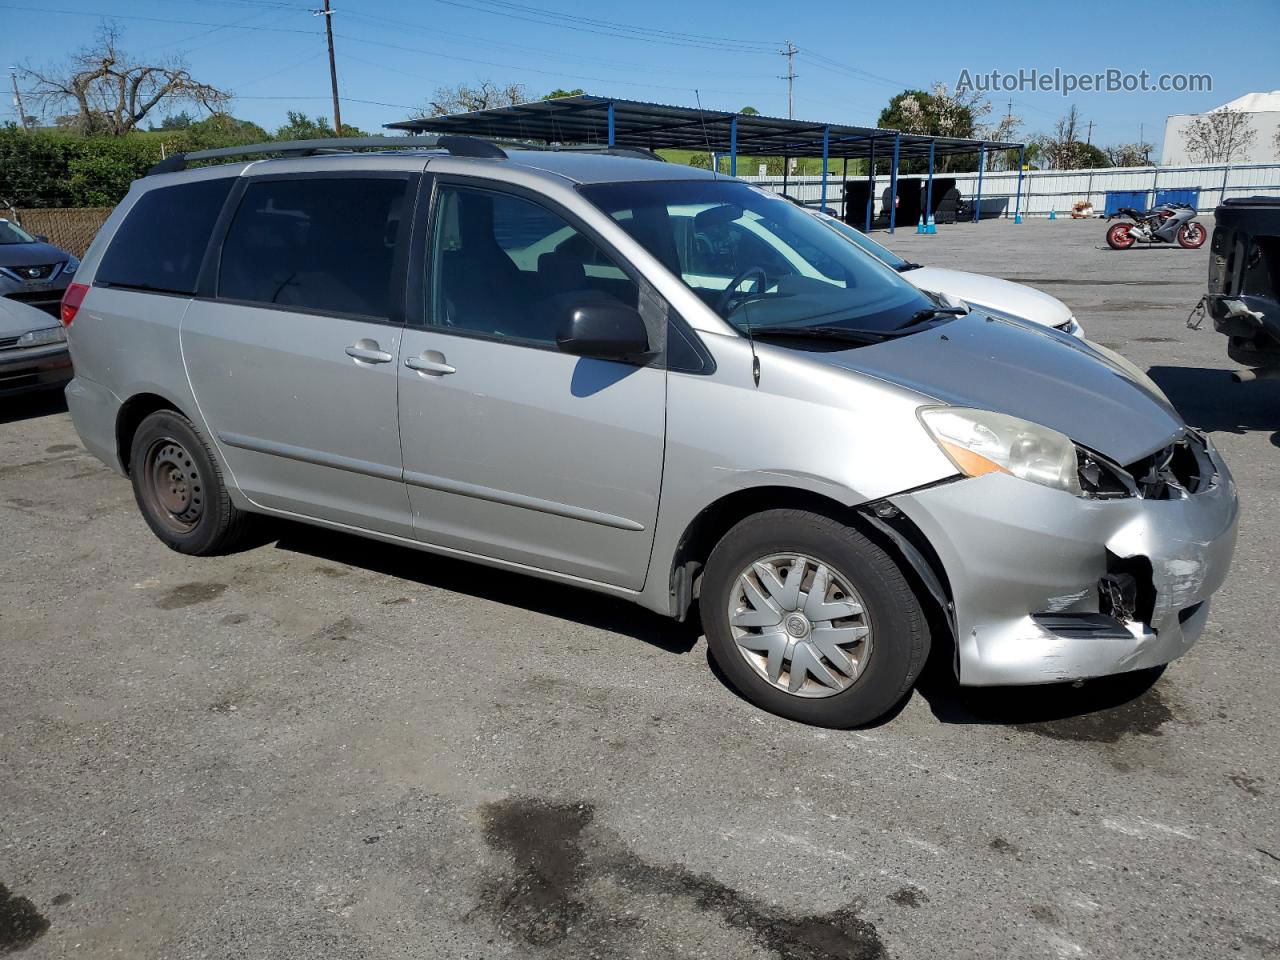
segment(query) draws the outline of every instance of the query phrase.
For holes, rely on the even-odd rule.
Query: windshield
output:
[[[838,325],[872,331],[892,331],[907,326],[918,313],[936,305],[881,262],[870,257],[785,199],[736,180],[631,182],[582,186],[581,193],[603,210],[722,317],[740,330],[781,326]]]
[[[822,222],[848,240],[897,271],[901,271],[912,266],[910,262],[896,254],[855,228],[836,218],[823,216]]]
[[[4,219],[0,219],[0,244],[12,244],[35,243],[35,238],[13,223]]]

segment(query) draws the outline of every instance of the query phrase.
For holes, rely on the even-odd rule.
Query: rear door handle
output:
[[[409,357],[405,361],[405,366],[416,371],[433,375],[444,375],[456,373],[456,368],[446,363],[442,353],[434,351],[425,351],[422,355]]]
[[[363,338],[345,348],[345,353],[357,361],[367,363],[389,363],[394,359],[392,355],[380,349],[379,344],[375,341],[367,338]]]

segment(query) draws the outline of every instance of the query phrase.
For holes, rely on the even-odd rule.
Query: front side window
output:
[[[400,178],[301,178],[251,182],[246,189],[223,244],[218,281],[218,297],[223,299],[384,320],[391,316],[394,255],[404,206],[407,180]]]
[[[637,308],[638,288],[622,269],[588,237],[551,210],[521,197],[492,191],[443,184],[437,192],[433,236],[431,313],[428,321],[434,326],[542,345],[555,344],[557,330],[575,305],[590,301],[613,301]]]
[[[696,181],[650,181],[580,186],[580,192],[604,211],[721,316],[742,331],[749,327],[832,325],[875,331],[892,331],[911,324],[913,317],[935,305],[889,268],[784,199],[735,180],[700,180]]]
[[[198,274],[215,225],[234,181],[231,176],[154,189],[143,194],[131,208],[113,237],[94,276],[95,282],[135,290],[190,295],[195,293]]]
[[[35,238],[17,225],[6,219],[0,219],[0,245],[35,243]]]

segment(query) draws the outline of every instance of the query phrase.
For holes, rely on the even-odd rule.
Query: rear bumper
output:
[[[1000,474],[989,474],[892,498],[931,542],[946,572],[953,601],[960,683],[975,686],[1053,683],[1120,673],[1165,664],[1186,652],[1199,636],[1208,617],[1208,601],[1226,577],[1234,550],[1238,509],[1235,484],[1218,454],[1210,453],[1219,477],[1207,490],[1182,500],[1087,500]],[[1147,621],[1122,621],[1100,617],[1099,581],[1119,565],[1147,570],[1145,588],[1155,593]]]
[[[9,395],[57,387],[72,378],[72,364],[66,344],[62,343],[53,347],[0,352],[0,396]]]
[[[65,392],[68,406],[74,425],[85,448],[109,467],[121,474],[125,472],[118,455],[116,439],[116,423],[121,404],[120,400],[108,389],[82,376],[76,376],[68,385]]]

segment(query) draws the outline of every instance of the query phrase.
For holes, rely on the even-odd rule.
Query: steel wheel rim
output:
[[[844,574],[828,563],[797,553],[778,553],[759,559],[742,570],[733,581],[726,612],[735,646],[747,664],[770,685],[795,697],[816,698],[832,696],[847,690],[864,673],[872,652],[872,626],[864,601]]]
[[[205,499],[204,484],[194,459],[182,444],[170,437],[155,440],[148,449],[143,464],[143,486],[153,513],[168,528],[179,533],[191,532],[203,516]]]

